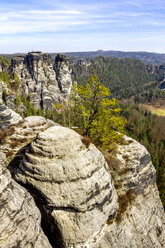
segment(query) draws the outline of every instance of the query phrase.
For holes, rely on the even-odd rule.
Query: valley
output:
[[[157,106],[144,104],[140,104],[139,106],[144,109],[148,110],[149,111],[153,114],[160,116],[164,116],[165,118],[165,107],[161,106],[162,107]]]
[[[0,191],[1,209],[0,222],[3,223],[0,238],[0,247],[18,247],[54,248],[87,247],[91,248],[132,247],[163,247],[165,240],[165,222],[164,218],[165,198],[165,124],[164,107],[165,91],[159,89],[164,77],[164,66],[146,66],[142,61],[129,58],[124,59],[99,57],[84,63],[73,59],[69,64],[69,58],[63,54],[57,54],[53,61],[49,53],[32,52],[27,54],[14,56],[10,59],[2,57],[0,61],[0,144]],[[10,222],[10,235],[5,235],[8,231],[8,222]]]

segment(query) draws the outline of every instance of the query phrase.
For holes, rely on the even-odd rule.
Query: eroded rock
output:
[[[12,124],[16,124],[23,120],[21,116],[12,110],[10,109],[0,101],[0,128],[3,129]]]
[[[113,158],[108,160],[109,168],[102,155],[92,143],[87,147],[82,143],[81,136],[68,128],[58,127],[52,127],[41,133],[37,137],[31,144],[16,173],[16,179],[27,187],[31,192],[35,198],[42,213],[44,226],[45,226],[53,247],[102,248],[130,247],[134,248],[161,247],[163,248],[165,243],[165,219],[163,207],[160,199],[155,181],[155,170],[152,164],[150,156],[146,149],[137,142],[132,139],[125,136],[124,139],[125,144],[118,146]],[[116,189],[114,188],[110,173],[112,173]]]
[[[118,207],[117,200],[117,195],[112,183],[111,175],[107,170],[108,168],[103,156],[92,143],[88,148],[84,145],[79,134],[67,128],[61,127],[52,127],[37,135],[37,137],[31,144],[29,149],[21,163],[17,172],[16,179],[28,187],[35,198],[42,213],[47,231],[53,245],[59,247],[77,247],[82,245],[92,236],[94,236],[101,231],[110,215],[115,216]],[[58,242],[53,240],[54,235],[58,236]]]
[[[66,55],[62,54],[57,54],[56,58],[55,59],[55,69],[57,77],[58,84],[64,98],[68,100],[69,97],[72,89],[72,81],[71,76],[69,70],[69,59]]]
[[[51,57],[48,53],[36,52],[31,52],[26,55],[22,55],[16,56],[11,60],[10,70],[12,74],[16,73],[20,80],[20,95],[22,91],[22,93],[30,97],[30,100],[36,109],[40,109],[41,108],[46,109],[50,109],[49,110],[54,108],[54,104],[58,102],[62,103],[63,101],[68,100],[71,90],[72,86],[72,82],[69,70],[69,64],[66,56],[62,55],[57,55],[56,60],[56,65],[54,70],[52,61]],[[12,102],[8,101],[7,104],[13,104]],[[60,59],[63,57],[63,60]]]
[[[136,248],[143,247],[141,248],[154,247],[158,248],[160,247],[165,248],[165,218],[164,211],[157,187],[156,182],[156,173],[149,154],[145,147],[134,140],[124,135],[124,143],[118,147],[116,151],[108,157],[105,155],[109,165],[110,171],[113,176],[116,190],[117,189],[119,206],[118,213],[116,219],[108,224],[101,234],[102,238],[91,245],[92,248],[99,248],[120,247],[125,248],[129,247]]]
[[[27,191],[13,180],[9,172],[6,168],[6,157],[4,153],[0,152],[0,248],[11,248],[15,247],[26,248],[52,248],[47,238],[44,234],[41,228],[41,216],[39,211],[35,204],[33,199]]]
[[[37,133],[38,133],[45,130],[50,127],[56,125],[60,125],[52,121],[40,116],[30,116],[26,118],[16,122],[16,123],[12,122],[12,124],[3,129],[0,133],[0,149],[6,154],[8,161],[11,161],[16,155],[15,160],[19,160],[22,156],[21,153],[26,150],[26,146],[35,138],[36,138]],[[6,126],[6,119],[5,122],[3,118],[1,119],[2,123],[1,126]],[[10,111],[15,114],[16,114],[13,110],[8,110]],[[3,104],[4,108],[6,108],[5,104],[4,106]],[[11,167],[13,168],[13,164]]]

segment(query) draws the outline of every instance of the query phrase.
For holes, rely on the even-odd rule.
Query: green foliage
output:
[[[33,115],[36,115],[36,111],[37,112],[33,105],[30,101],[30,97],[28,96],[29,97],[25,96],[22,96],[21,99],[22,104],[23,103],[26,108],[24,115],[25,117]]]
[[[20,80],[16,73],[14,73],[14,76],[13,76],[7,72],[0,72],[0,81],[2,81],[6,83],[8,88],[8,89],[17,90],[18,90],[18,89],[20,85]]]
[[[46,117],[46,114],[43,109],[35,109],[34,105],[32,104],[30,100],[30,96],[26,97],[28,96],[21,96],[20,99],[18,97],[19,104],[20,102],[21,101],[25,107],[26,108],[24,113],[24,117],[31,116],[41,116]],[[51,117],[50,115],[49,117]]]
[[[81,118],[81,123],[78,125],[81,126],[81,124],[84,131],[84,135],[91,137],[95,142],[99,144],[104,148],[112,147],[112,145],[120,139],[123,134],[125,121],[119,116],[121,110],[118,105],[118,101],[115,98],[109,99],[110,95],[110,90],[100,83],[96,75],[88,80],[88,83],[84,86],[78,86],[74,85],[74,93],[78,94],[77,98],[76,98],[74,103],[75,105],[76,111]],[[120,131],[120,136],[119,134]]]
[[[8,57],[4,56],[0,56],[0,66],[1,64],[2,68],[6,68],[10,66],[10,59]]]
[[[8,95],[6,89],[3,89],[2,95],[2,99],[4,104],[6,103],[6,98]]]
[[[16,93],[15,102],[14,100],[16,107],[20,105],[21,103],[21,97],[17,94]]]
[[[66,126],[76,126],[82,130],[83,135],[88,136],[97,144],[104,148],[113,148],[115,143],[123,136],[125,120],[122,119],[119,115],[121,110],[118,105],[118,101],[114,98],[110,99],[110,91],[104,85],[103,86],[95,75],[87,81],[89,82],[84,86],[78,86],[74,84],[73,90],[73,94],[71,98],[71,102],[64,105],[55,105],[57,111],[56,116],[61,117],[57,119],[63,120],[62,124]]]
[[[115,58],[111,58],[99,57],[94,59],[90,60],[91,64],[89,65],[76,63],[72,65],[73,79],[80,84],[85,83],[87,79],[95,74],[99,75],[99,80],[103,83],[105,87],[110,88],[113,96],[119,99],[131,98],[132,97],[139,96],[144,90],[148,91],[151,86],[152,90],[155,86],[155,81],[163,77],[160,72],[160,76],[156,71],[153,73],[149,73],[148,69],[147,69],[145,64],[141,61],[128,58],[121,59]]]
[[[0,81],[2,81],[6,83],[9,90],[10,88],[11,90],[11,86],[10,82],[11,78],[9,73],[7,72],[0,72]]]
[[[19,87],[20,85],[20,80],[16,73],[14,73],[14,80],[13,87],[16,91]]]
[[[127,134],[141,143],[145,146],[151,155],[152,160],[154,167],[155,165],[157,176],[157,183],[160,194],[164,207],[165,207],[165,124],[164,126],[165,121],[165,117],[159,117],[141,109],[136,105],[137,106],[127,105],[122,105],[122,109],[123,109],[122,113],[127,120],[126,128],[126,132]]]

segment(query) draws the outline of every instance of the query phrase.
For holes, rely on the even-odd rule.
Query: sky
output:
[[[95,51],[98,50],[143,51],[165,53],[165,1],[163,0],[85,0],[26,0],[0,0],[0,53],[10,53],[36,51],[51,52]]]

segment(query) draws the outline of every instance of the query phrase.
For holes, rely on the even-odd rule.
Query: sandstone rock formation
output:
[[[40,226],[41,222],[41,216],[39,211],[35,204],[33,199],[27,191],[22,187],[15,182],[11,177],[9,172],[5,166],[5,162],[6,158],[4,153],[0,152],[0,248],[11,248],[15,247],[26,248],[52,248],[47,238],[44,234]]]
[[[21,120],[22,122],[22,117],[18,114],[14,112],[14,111],[10,109],[0,101],[0,128],[3,129],[12,124],[16,124],[20,122]]]
[[[61,91],[64,97],[64,98],[68,100],[68,98],[70,95],[72,88],[72,84],[71,75],[69,71],[69,59],[66,55],[62,54],[57,54],[56,58],[55,59],[55,65],[54,67],[56,72],[58,84]]]
[[[40,133],[32,143],[17,171],[16,179],[26,185],[30,189],[34,188],[31,192],[38,203],[43,217],[44,226],[46,227],[47,233],[52,240],[53,247],[77,247],[84,244],[87,240],[101,231],[110,215],[115,216],[117,209],[117,194],[113,187],[111,176],[108,170],[107,164],[103,156],[92,143],[88,149],[83,143],[80,136],[72,130],[62,127],[51,127],[44,132]],[[58,240],[56,240],[55,236],[58,236]]]
[[[107,164],[104,159],[103,155],[99,152],[93,144],[83,143],[83,138],[72,130],[62,127],[52,127],[39,134],[29,147],[17,170],[15,178],[27,187],[35,199],[37,204],[41,211],[45,230],[53,247],[96,248],[129,248],[165,247],[165,218],[163,209],[155,182],[155,170],[151,161],[150,156],[144,147],[132,139],[124,137],[125,141],[124,145],[118,147],[117,151],[112,155],[106,155]]]
[[[116,190],[117,190],[119,206],[118,213],[115,221],[109,223],[104,230],[102,234],[102,238],[91,248],[95,248],[124,247],[122,248],[130,247],[135,248],[160,247],[165,248],[165,217],[163,207],[160,199],[155,180],[156,178],[156,173],[151,161],[150,155],[144,147],[134,140],[124,135],[125,144],[119,146],[117,150],[113,156],[106,157],[110,167],[110,171],[113,176]]]
[[[62,102],[68,99],[71,91],[72,86],[72,82],[68,67],[69,67],[68,60],[66,56],[62,55],[57,55],[56,60],[56,65],[53,69],[53,64],[50,55],[46,53],[36,52],[31,52],[26,55],[22,55],[16,56],[11,60],[10,70],[12,74],[16,73],[20,80],[22,92],[27,96],[30,96],[31,102],[34,106],[37,109],[41,108],[46,109],[53,109],[55,102]],[[57,74],[54,69],[57,69]]]
[[[50,120],[47,120],[46,118],[39,116],[30,116],[24,119],[17,117],[17,114],[13,111],[9,109],[4,105],[0,103],[0,127],[5,129],[0,131],[0,150],[4,152],[6,155],[9,162],[16,154],[16,160],[19,160],[19,151],[21,148],[21,153],[25,148],[26,150],[26,145],[32,141],[36,136],[36,134],[47,129],[48,128],[55,125],[59,125]],[[1,111],[2,108],[5,112]]]

